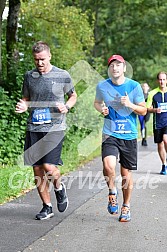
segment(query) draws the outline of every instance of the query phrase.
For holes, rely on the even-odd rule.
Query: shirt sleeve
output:
[[[157,89],[152,89],[154,90],[150,91],[147,99],[146,107],[149,108],[153,105],[153,98],[155,94],[159,91],[159,88],[155,88]]]
[[[75,91],[74,84],[73,86],[72,80],[70,74],[66,71],[64,71],[64,93],[68,95],[69,95]]]
[[[139,83],[138,83],[132,91],[128,94],[131,101],[133,101],[134,104],[138,104],[145,101],[142,89]]]
[[[99,101],[103,101],[104,100],[102,94],[101,90],[100,89],[100,84],[98,84],[96,88],[96,91],[95,100]]]
[[[139,89],[138,93],[139,91],[138,103],[143,102],[145,102],[145,100],[144,96],[143,91],[140,84],[138,86],[138,91]]]

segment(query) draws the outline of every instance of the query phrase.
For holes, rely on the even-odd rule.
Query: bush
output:
[[[25,115],[18,115],[15,113],[15,109],[16,101],[13,97],[9,97],[7,92],[2,88],[0,88],[0,119],[1,123],[0,130],[0,163],[5,164],[14,164],[16,160],[18,155],[20,154],[23,149],[23,147],[25,132],[26,122]]]

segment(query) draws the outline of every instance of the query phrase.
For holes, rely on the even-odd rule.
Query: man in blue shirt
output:
[[[130,203],[132,188],[133,187],[132,170],[137,170],[137,119],[136,121],[137,115],[145,115],[147,111],[142,90],[139,83],[131,79],[125,77],[126,63],[123,57],[119,55],[112,55],[108,60],[108,70],[110,78],[98,83],[96,90],[96,95],[94,105],[97,111],[104,115],[103,137],[102,144],[102,151],[103,171],[109,190],[108,212],[112,214],[118,214],[118,205],[117,194],[118,194],[115,183],[116,172],[115,171],[118,154],[120,159],[122,182],[123,202],[119,219],[122,222],[126,222],[131,220],[130,213]]]
[[[159,84],[159,86],[151,91],[149,94],[147,101],[148,112],[153,113],[153,122],[154,142],[157,143],[158,150],[158,153],[162,163],[162,169],[159,174],[166,175],[167,173],[166,159],[167,143],[167,73],[165,72],[159,72],[157,75],[157,80]]]

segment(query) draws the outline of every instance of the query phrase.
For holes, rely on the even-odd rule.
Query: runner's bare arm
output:
[[[101,101],[95,100],[94,102],[94,106],[96,110],[105,116],[109,114],[108,106],[107,108],[105,104],[103,101]]]
[[[161,108],[160,107],[158,108],[153,108],[153,106],[149,107],[151,108],[147,108],[148,112],[151,113],[161,113]]]
[[[60,103],[56,103],[57,108],[58,108],[61,113],[67,113],[75,104],[77,99],[77,95],[75,91],[74,92],[70,94],[66,103],[67,104]]]

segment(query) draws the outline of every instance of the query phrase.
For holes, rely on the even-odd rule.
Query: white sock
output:
[[[53,190],[58,191],[62,190],[62,185],[61,183],[59,188],[56,188]]]
[[[52,207],[52,204],[50,203],[45,204],[50,207]]]

